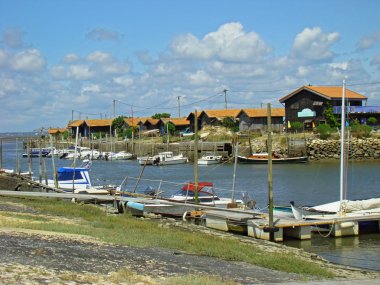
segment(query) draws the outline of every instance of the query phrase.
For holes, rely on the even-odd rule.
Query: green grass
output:
[[[253,245],[239,242],[235,239],[222,238],[197,232],[191,232],[177,228],[164,229],[156,222],[137,219],[128,214],[118,215],[107,215],[104,209],[91,205],[74,204],[66,201],[50,199],[32,199],[2,198],[2,201],[10,201],[24,204],[37,210],[39,214],[36,220],[41,222],[28,223],[22,222],[24,214],[12,213],[12,218],[20,217],[21,223],[9,222],[2,222],[2,226],[17,227],[90,236],[105,242],[136,247],[154,247],[167,248],[221,258],[226,260],[241,261],[268,268],[283,271],[316,276],[324,278],[332,278],[333,274],[318,264],[298,258],[292,255],[280,253],[264,252]],[[41,214],[46,215],[47,219],[41,219]]]

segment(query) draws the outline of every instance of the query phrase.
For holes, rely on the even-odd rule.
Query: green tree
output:
[[[336,128],[340,126],[340,125],[338,122],[336,117],[333,112],[333,109],[330,102],[327,101],[326,103],[326,107],[324,111],[323,110],[323,115],[326,120],[327,124],[332,128]]]
[[[115,131],[116,129],[117,134],[120,135],[123,133],[125,123],[124,120],[125,117],[124,116],[120,116],[116,118],[112,121],[112,127]]]
[[[165,122],[164,129],[165,134],[166,133],[168,129],[169,133],[170,134],[174,134],[176,130],[176,129],[174,124],[170,122],[167,122],[166,124]]]
[[[234,132],[238,132],[239,130],[239,125],[237,121],[232,117],[225,117],[224,119],[223,117],[221,124],[222,126],[227,128]]]
[[[154,119],[169,118],[171,117],[171,114],[167,113],[157,113],[151,117]]]

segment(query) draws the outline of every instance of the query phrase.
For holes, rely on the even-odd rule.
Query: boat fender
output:
[[[185,211],[182,217],[182,220],[185,221],[186,221],[186,217],[188,213],[189,212]]]
[[[348,228],[352,228],[356,225],[355,224],[354,222],[341,222],[340,224],[339,222],[339,227],[343,229]]]

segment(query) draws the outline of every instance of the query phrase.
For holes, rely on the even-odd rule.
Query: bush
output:
[[[316,131],[320,136],[320,138],[324,140],[330,138],[331,135],[334,131],[334,129],[327,124],[321,124],[317,126]]]
[[[239,130],[239,123],[232,117],[226,117],[222,119],[221,125],[224,127],[229,129],[234,132],[238,132]]]
[[[303,129],[303,123],[296,121],[291,123],[291,128],[296,131],[304,130]]]
[[[368,124],[371,125],[376,125],[377,123],[377,119],[374,117],[369,117],[367,121]]]
[[[350,127],[352,135],[353,136],[357,138],[365,138],[370,137],[370,134],[373,128],[367,125],[366,125],[355,124]]]

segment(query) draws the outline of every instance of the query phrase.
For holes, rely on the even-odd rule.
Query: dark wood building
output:
[[[239,131],[248,131],[259,132],[267,130],[267,108],[248,108],[246,109],[242,109],[237,116],[239,120]],[[272,130],[277,132],[281,132],[284,126],[285,108],[271,108],[271,114]]]
[[[334,107],[341,106],[343,90],[341,86],[302,86],[302,87],[283,97],[279,100],[285,107],[285,119],[287,122],[287,126],[296,121],[303,123],[306,129],[314,127],[321,123],[325,123],[325,119],[322,112],[329,106]],[[367,97],[346,88],[345,96],[348,102],[347,106],[363,106],[363,101],[367,100]]]

